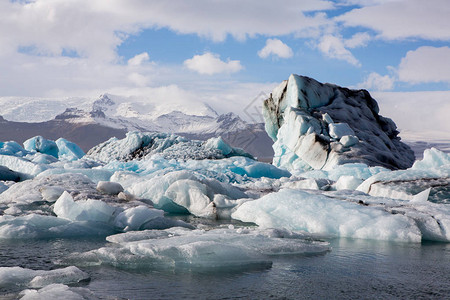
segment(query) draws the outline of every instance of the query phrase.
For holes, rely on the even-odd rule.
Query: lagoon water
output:
[[[121,269],[105,266],[79,267],[90,275],[90,281],[76,285],[88,289],[100,299],[394,299],[450,299],[450,243],[398,243],[340,238],[328,240],[333,249],[325,254],[308,256],[273,257],[273,265],[269,268],[215,272],[196,272],[187,270]],[[85,251],[98,248],[107,243],[104,239],[67,239],[4,241],[0,242],[0,267],[13,266],[20,266],[25,268],[47,270],[61,267],[57,263],[63,257],[71,253]],[[17,299],[17,294],[25,287],[9,286],[0,290],[0,299]]]

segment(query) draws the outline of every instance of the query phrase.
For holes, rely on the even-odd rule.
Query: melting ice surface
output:
[[[122,140],[113,139],[95,148],[85,157],[76,145],[66,140],[49,141],[39,137],[28,140],[23,147],[14,142],[0,143],[0,237],[3,241],[64,239],[91,236],[105,240],[94,249],[73,252],[53,260],[55,270],[43,270],[20,267],[0,267],[0,288],[9,291],[12,285],[23,299],[62,297],[77,299],[96,299],[88,289],[72,285],[90,279],[84,269],[104,265],[127,270],[163,270],[197,272],[217,272],[227,270],[257,270],[270,268],[277,257],[301,259],[309,255],[328,255],[332,250],[328,239],[338,237],[413,243],[425,241],[450,242],[450,214],[449,201],[450,155],[434,149],[425,150],[424,158],[408,169],[392,171],[382,167],[370,167],[363,163],[350,163],[323,170],[286,170],[255,160],[241,150],[232,148],[218,138],[204,142],[190,141],[173,135],[130,133]],[[173,214],[194,215],[191,219],[183,221]],[[218,226],[213,220],[220,220],[228,225]]]

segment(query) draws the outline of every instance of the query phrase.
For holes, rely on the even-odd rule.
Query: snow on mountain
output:
[[[48,121],[63,113],[68,108],[75,108],[88,112],[97,113],[102,112],[108,117],[131,119],[135,119],[143,121],[153,120],[158,117],[176,110],[188,115],[217,117],[217,114],[209,105],[202,102],[192,103],[188,103],[178,102],[172,99],[162,102],[158,102],[152,99],[151,95],[144,97],[131,96],[127,97],[108,94],[104,94],[97,98],[70,97],[64,98],[44,98],[22,97],[0,97],[0,105],[2,109],[1,115],[8,121],[25,122],[41,122]]]
[[[133,131],[142,131],[174,133],[193,139],[205,140],[214,137],[221,136],[234,147],[243,148],[257,157],[270,158],[273,154],[271,147],[272,142],[260,125],[247,123],[234,113],[219,115],[207,103],[181,104],[170,100],[166,103],[158,103],[148,98],[127,97],[105,94],[95,99],[81,98],[54,99],[40,98],[0,98],[0,105],[5,105],[1,113],[4,117],[3,124],[0,130],[0,141],[12,139],[22,142],[38,134],[50,139],[62,137],[75,142],[81,146],[85,151],[111,137],[123,138],[126,132]]]

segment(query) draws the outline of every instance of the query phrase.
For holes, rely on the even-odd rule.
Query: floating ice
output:
[[[263,177],[274,178],[289,177],[291,174],[287,171],[276,167],[270,164],[260,162],[244,157],[234,157],[216,160],[188,160],[184,161],[170,160],[165,159],[158,155],[154,155],[147,159],[139,161],[135,160],[127,162],[121,162],[117,161],[111,162],[103,167],[104,170],[119,171],[126,171],[130,174],[136,174],[154,177],[173,171],[194,171],[194,173],[204,178],[213,178],[223,182],[232,183],[249,181],[249,177],[254,178],[259,178]],[[125,187],[125,183],[120,182]]]
[[[72,161],[72,160],[76,160],[82,158],[85,154],[83,150],[77,145],[74,143],[62,138],[58,138],[60,139],[56,140],[56,144],[58,148],[58,157],[61,159]]]
[[[24,158],[20,157],[13,156],[7,155],[0,155],[0,165],[1,165],[21,174],[21,179],[27,179],[37,175],[50,167],[46,165],[36,163]]]
[[[36,239],[59,238],[65,238],[89,236],[106,236],[117,232],[111,225],[98,222],[76,222],[52,216],[35,214],[27,211],[28,215],[13,217],[15,216],[6,215],[0,216],[0,239]]]
[[[168,159],[174,158],[177,159],[217,159],[234,156],[242,156],[253,157],[240,149],[236,149],[229,146],[220,138],[214,138],[206,142],[200,141],[190,140],[174,134],[156,133],[128,132],[125,139],[120,140],[114,137],[105,142],[94,147],[87,153],[87,157],[93,159],[105,162],[110,162],[115,160],[126,161],[143,159],[157,153]]]
[[[106,181],[99,181],[97,185],[97,190],[106,194],[114,195],[118,195],[119,193],[124,191],[123,187],[118,183],[114,182]]]
[[[21,145],[14,141],[9,141],[7,142],[0,142],[0,154],[3,155],[8,155],[21,157],[26,155],[30,153],[24,149]]]
[[[99,299],[89,290],[85,288],[79,288],[69,287],[63,284],[50,284],[38,290],[30,289],[25,290],[20,293],[21,297],[20,300],[41,300],[54,299],[77,300],[95,300]]]
[[[58,152],[59,152],[57,144],[53,141],[49,140],[46,139],[41,136],[37,136],[27,140],[22,144],[24,144],[24,148],[28,151],[34,151],[50,155],[55,157],[58,158]]]
[[[421,242],[421,233],[414,221],[403,215],[394,215],[380,209],[335,199],[322,195],[301,191],[284,189],[278,192],[267,195],[257,200],[245,202],[232,214],[233,218],[246,222],[253,222],[264,228],[285,228],[290,230],[305,231],[317,235],[332,237],[336,236],[369,239],[415,242]]]
[[[58,217],[66,219],[73,221],[92,221],[96,222],[109,223],[113,221],[117,212],[117,208],[109,205],[99,200],[91,200],[93,199],[82,200],[75,202],[68,192],[64,192],[58,199],[55,203],[53,208],[54,212]]]
[[[139,197],[149,199],[154,203],[155,207],[160,208],[166,211],[176,213],[191,213],[197,216],[212,218],[217,218],[217,210],[213,200],[219,195],[223,195],[226,199],[234,199],[247,198],[248,196],[243,192],[229,184],[220,182],[214,179],[200,178],[191,172],[185,171],[175,171],[164,175],[141,181],[135,179],[133,184],[127,186],[127,191]]]
[[[94,197],[98,199],[105,198],[96,189],[94,183],[87,177],[81,174],[64,173],[66,174],[54,174],[46,176],[39,176],[31,180],[24,181],[13,185],[7,190],[0,194],[0,204],[4,204],[8,205],[13,204],[18,204],[22,205],[45,201],[54,203],[65,190],[70,192],[76,194],[75,199],[86,199],[89,197]]]
[[[111,236],[106,239],[117,244],[113,247],[106,247],[84,253],[76,253],[66,260],[81,265],[108,264],[124,268],[166,268],[196,270],[205,270],[248,269],[253,267],[262,268],[270,267],[274,255],[291,255],[322,254],[330,250],[329,243],[305,240],[305,236],[284,230],[264,230],[245,228],[232,229],[228,228],[215,229],[207,231],[203,230],[189,230],[175,228],[162,231],[146,231],[129,233]]]
[[[53,283],[67,284],[76,283],[87,280],[90,278],[88,274],[73,266],[69,266],[69,267],[47,271],[41,270],[34,270],[17,267],[0,267],[0,287],[6,287],[12,285],[36,288],[43,287]]]
[[[330,170],[336,166],[346,163],[364,163],[370,166],[381,166],[391,169],[403,169],[411,166],[414,160],[414,154],[408,146],[400,142],[394,121],[379,115],[379,110],[376,101],[364,90],[351,90],[328,84],[322,84],[310,78],[291,74],[288,81],[275,88],[270,98],[264,102],[263,111],[267,132],[274,141],[274,165],[291,170],[325,169]]]
[[[373,196],[388,197],[397,199],[410,200],[417,194],[431,187],[429,201],[440,203],[450,203],[450,155],[433,148],[425,150],[423,160],[415,162],[411,169],[378,173],[364,181],[357,189]]]

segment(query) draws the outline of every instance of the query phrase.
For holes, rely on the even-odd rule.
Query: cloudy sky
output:
[[[450,132],[450,121],[446,119],[450,111],[450,0],[347,0],[337,1],[315,0],[227,0],[163,1],[141,0],[0,0],[0,96],[41,97],[87,96],[94,97],[106,92],[121,95],[155,95],[156,100],[163,101],[170,97],[182,101],[205,101],[220,112],[231,110],[237,112],[263,92],[267,93],[277,84],[293,73],[309,76],[321,81],[354,88],[367,88],[381,104],[383,112],[397,121],[402,128],[431,130],[437,126],[444,132]],[[423,116],[424,107],[431,105],[426,114],[434,122],[428,122]],[[399,109],[408,109],[408,115],[394,116]],[[430,123],[429,128],[421,128]]]

